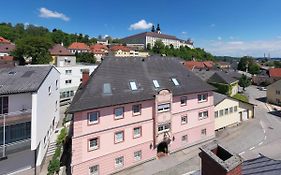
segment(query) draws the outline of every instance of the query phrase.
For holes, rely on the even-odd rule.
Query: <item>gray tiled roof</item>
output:
[[[213,83],[219,83],[230,84],[235,82],[237,81],[239,81],[233,78],[229,75],[226,73],[222,71],[217,71],[219,72],[215,72],[208,80],[208,82]]]
[[[226,97],[226,95],[215,92],[213,92],[213,97],[214,95],[213,99],[214,97],[214,104],[215,106],[222,101],[228,97],[227,95]]]
[[[85,87],[81,87],[76,94],[69,109],[71,113],[78,111],[115,105],[153,99],[155,94],[161,89],[168,89],[172,91],[173,95],[180,95],[214,90],[213,87],[204,82],[183,66],[177,58],[164,57],[130,58],[125,58],[109,57],[104,59],[97,69],[93,72],[90,79]],[[103,88],[105,83],[109,83],[111,86],[111,95],[103,94]],[[135,81],[139,90],[131,91],[129,83],[130,81]],[[161,88],[156,89],[153,84],[153,80],[157,80]],[[171,80],[171,78],[176,78],[180,85],[176,87]]]
[[[255,159],[248,160],[243,162],[242,167],[242,175],[280,175],[281,173],[281,161],[279,160],[274,160],[267,157],[263,155],[261,155],[261,156]]]
[[[4,68],[0,69],[0,95],[5,95],[9,94],[22,93],[33,92],[37,91],[44,80],[53,67],[51,66],[17,66],[19,67],[8,68]]]

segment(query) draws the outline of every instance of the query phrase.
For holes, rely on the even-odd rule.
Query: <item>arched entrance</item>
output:
[[[167,154],[168,152],[168,145],[166,141],[164,141],[160,142],[157,146],[157,153],[161,153],[160,152]]]

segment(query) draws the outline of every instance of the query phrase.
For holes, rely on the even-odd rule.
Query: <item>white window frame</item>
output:
[[[198,94],[198,101],[199,103],[204,102],[206,102],[208,99],[208,93],[203,93],[205,94]]]
[[[207,129],[205,128],[203,129],[201,129],[201,136],[206,136],[207,134]]]
[[[120,156],[120,157],[115,158],[115,166],[116,168],[120,168],[124,166],[124,156]]]
[[[215,118],[218,118],[219,116],[219,112],[217,111],[216,110],[214,114]]]
[[[132,109],[133,115],[137,115],[141,114],[141,104],[134,104],[136,105],[132,105]],[[138,106],[139,108],[139,112],[135,112],[134,109],[135,106]]]
[[[229,114],[229,109],[227,108],[224,109],[224,114],[227,115]]]
[[[124,131],[117,131],[119,132],[115,132],[114,135],[114,142],[116,143],[120,143],[124,141]],[[122,138],[119,138],[118,135],[119,134],[122,133]]]
[[[120,119],[124,118],[124,107],[117,107],[119,108],[115,108],[114,111],[114,118],[116,119]],[[121,110],[122,108],[122,115],[118,115],[117,117],[116,112],[116,111]]]
[[[224,110],[222,109],[223,110],[219,110],[219,115],[220,117],[224,115]]]
[[[171,127],[171,124],[169,123],[164,123],[166,124],[162,124],[158,125],[158,133],[161,133],[169,131]],[[160,131],[159,128],[162,128]]]
[[[198,114],[198,119],[201,120],[208,118],[208,110],[200,112]]]
[[[88,142],[89,146],[88,144],[89,148],[89,151],[91,151],[99,149],[99,138],[98,137],[94,137],[96,138],[89,139],[89,144]],[[96,145],[92,146],[91,147],[91,142],[92,140],[96,140]]]
[[[134,160],[136,161],[140,161],[142,158],[142,151],[140,150],[135,152],[134,153]]]
[[[133,129],[133,138],[137,138],[141,137],[142,133],[142,127],[136,127],[134,128]],[[135,131],[135,129],[138,129],[139,131],[140,132],[136,134]]]
[[[181,97],[180,98],[180,102],[181,106],[186,106],[187,104],[187,96],[183,96]],[[182,103],[182,99],[184,102],[185,103]]]
[[[188,119],[187,115],[183,116],[181,118],[181,124],[183,125],[188,123]]]
[[[90,167],[89,168],[89,175],[99,175],[99,165],[95,165]],[[93,169],[95,172],[92,172]]]
[[[90,112],[86,115],[88,115],[88,123],[91,124],[95,124],[99,123],[99,118],[100,116],[99,111],[92,111],[94,112]],[[96,113],[97,117],[97,120],[91,121],[91,114],[94,114],[92,113]]]
[[[170,103],[166,103],[164,104],[159,104],[157,107],[157,111],[159,112],[163,112],[170,111],[171,105]]]

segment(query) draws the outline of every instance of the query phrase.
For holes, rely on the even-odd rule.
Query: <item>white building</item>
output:
[[[150,44],[152,48],[153,47],[156,41],[159,40],[161,41],[167,46],[173,45],[174,48],[180,48],[180,46],[186,46],[193,49],[194,48],[193,43],[190,39],[186,40],[178,39],[176,36],[164,34],[161,33],[159,25],[158,26],[155,32],[154,27],[154,25],[151,32],[147,32],[141,33],[123,38],[122,41],[126,43],[127,44],[143,44],[146,48],[148,44]]]
[[[98,65],[90,65],[77,64],[69,66],[65,66],[57,67],[57,68],[60,73],[60,104],[63,105],[69,103],[72,99],[78,88],[82,80],[82,73],[84,69],[88,69],[90,74],[94,71],[97,66]]]
[[[2,148],[4,144],[8,155],[10,150],[11,152],[20,150],[21,146],[28,146],[31,151],[34,152],[34,156],[35,160],[29,165],[33,168],[36,161],[36,166],[40,166],[46,154],[49,142],[49,139],[59,120],[59,97],[60,75],[57,69],[52,66],[21,66],[17,67],[0,69],[0,143]],[[6,135],[4,140],[3,135],[3,129],[4,125]],[[11,150],[16,145],[17,145],[16,150]],[[15,170],[18,167],[14,167]]]

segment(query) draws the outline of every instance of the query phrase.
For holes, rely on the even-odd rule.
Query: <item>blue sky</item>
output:
[[[26,23],[45,26],[50,29],[57,28],[61,29],[66,32],[87,34],[91,36],[106,35],[110,35],[114,37],[121,37],[149,30],[144,28],[150,27],[153,24],[160,23],[162,33],[171,34],[183,39],[192,38],[196,47],[202,47],[214,54],[219,55],[243,56],[244,55],[263,56],[264,53],[270,53],[272,57],[281,57],[281,0],[172,0],[144,0],[140,1],[126,0],[81,0],[77,1],[63,0],[10,0],[1,2],[2,7],[0,13],[0,22]],[[132,25],[137,23],[139,25]]]

